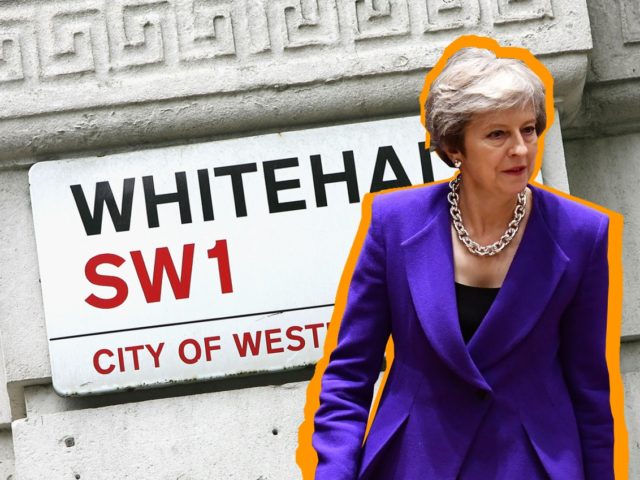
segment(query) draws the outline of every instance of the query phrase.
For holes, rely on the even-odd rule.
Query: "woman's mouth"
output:
[[[507,170],[503,171],[503,173],[504,173],[516,176],[521,174],[525,172],[526,171],[526,167],[524,166],[520,166],[522,167],[517,167]]]

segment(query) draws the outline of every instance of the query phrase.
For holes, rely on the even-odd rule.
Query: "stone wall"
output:
[[[623,268],[624,272],[623,316],[621,363],[625,388],[626,419],[630,437],[630,478],[638,478],[640,474],[639,449],[640,421],[640,302],[637,293],[640,287],[639,267],[640,263],[640,195],[637,187],[640,177],[640,11],[637,1],[625,0],[607,2],[603,0],[588,0],[588,9],[594,47],[590,54],[590,64],[580,110],[572,124],[562,131],[571,193],[622,213],[624,218]]]

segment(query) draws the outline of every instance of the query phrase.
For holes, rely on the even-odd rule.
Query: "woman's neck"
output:
[[[517,195],[512,196],[498,195],[478,189],[471,185],[465,185],[463,180],[460,189],[459,207],[465,227],[471,237],[480,243],[489,243],[495,241],[506,229],[513,216],[517,201]]]

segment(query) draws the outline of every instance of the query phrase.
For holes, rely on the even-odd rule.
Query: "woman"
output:
[[[607,242],[608,216],[527,183],[534,169],[539,137],[546,126],[544,85],[521,61],[497,57],[486,49],[466,48],[453,55],[431,86],[426,104],[426,122],[432,145],[444,160],[461,171],[453,181],[375,196],[369,229],[352,278],[337,344],[323,378],[313,443],[318,455],[316,479],[483,480],[541,479],[604,480],[613,478],[613,423],[609,401],[609,377],[605,357],[608,284]],[[374,386],[390,333],[394,339],[395,357],[369,435],[362,446]]]

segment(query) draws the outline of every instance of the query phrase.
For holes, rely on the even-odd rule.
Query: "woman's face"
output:
[[[522,191],[526,186],[534,167],[538,144],[538,139],[535,127],[536,116],[532,108],[515,108],[474,115],[464,130],[465,153],[458,152],[453,154],[462,161],[463,184],[472,184],[476,188],[489,194],[505,196],[512,196]]]

